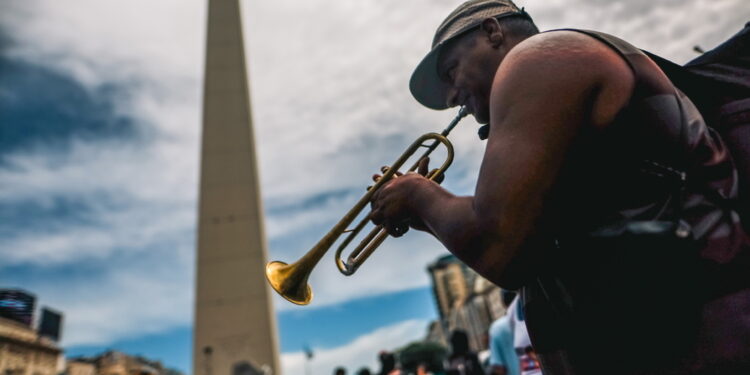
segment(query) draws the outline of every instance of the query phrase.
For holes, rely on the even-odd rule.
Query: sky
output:
[[[69,355],[95,354],[109,347],[147,356],[189,373],[192,319],[199,150],[206,7],[205,0],[1,0],[0,5],[0,287],[19,287],[35,293],[41,303],[65,313],[63,345]],[[255,0],[242,2],[250,86],[270,259],[296,260],[361,196],[371,174],[394,158],[421,133],[442,130],[456,112],[438,112],[419,107],[406,88],[411,71],[428,50],[435,27],[460,1],[450,0]],[[364,365],[375,369],[375,354],[382,349],[394,349],[425,336],[428,322],[437,315],[426,271],[427,264],[445,253],[439,243],[423,234],[410,232],[403,238],[386,242],[354,276],[344,279],[326,257],[311,278],[316,300],[304,309],[275,298],[284,374],[302,374],[304,345],[317,352],[311,365],[314,374],[325,374],[340,363],[352,371]],[[617,35],[640,47],[681,63],[695,57],[694,44],[708,49],[738,31],[750,18],[746,0],[519,0],[542,30],[569,27],[593,29]],[[457,157],[443,185],[456,194],[471,195],[484,146],[476,137],[477,123],[468,118],[451,134]]]

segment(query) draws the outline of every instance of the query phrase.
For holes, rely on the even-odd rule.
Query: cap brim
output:
[[[410,91],[417,101],[428,108],[440,110],[449,108],[447,104],[447,96],[450,86],[439,77],[437,67],[439,51],[442,46],[442,42],[434,47],[423,59],[416,68],[411,77],[409,84]]]

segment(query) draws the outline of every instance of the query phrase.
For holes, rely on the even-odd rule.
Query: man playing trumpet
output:
[[[409,173],[391,180],[372,197],[372,222],[383,225],[392,236],[402,236],[409,227],[431,233],[449,250],[484,277],[505,288],[522,288],[529,332],[546,374],[622,373],[627,374],[739,373],[750,369],[750,288],[717,294],[708,286],[712,279],[706,268],[746,252],[750,244],[733,209],[719,200],[736,194],[736,173],[722,142],[710,132],[693,104],[678,90],[652,60],[632,46],[612,36],[591,31],[567,30],[539,33],[528,14],[508,0],[471,0],[458,7],[438,28],[430,51],[416,69],[410,81],[411,92],[420,103],[434,110],[462,106],[488,129],[486,148],[474,196],[456,196],[418,173]]]

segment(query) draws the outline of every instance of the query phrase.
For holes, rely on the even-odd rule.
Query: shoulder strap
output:
[[[638,72],[631,56],[634,55],[642,54],[642,52],[626,42],[620,39],[608,34],[595,31],[582,29],[565,28],[563,29],[557,29],[546,31],[544,32],[567,31],[578,32],[589,36],[600,41],[609,46],[619,54],[620,54],[634,72]]]
[[[685,65],[691,67],[702,65],[725,62],[730,60],[745,59],[750,58],[750,22],[748,22],[743,29],[720,45],[692,60]]]
[[[621,39],[605,33],[590,30],[574,29],[560,29],[550,31],[571,31],[581,33],[589,36],[603,43],[619,54],[629,66],[635,75],[636,81],[636,85],[632,100],[636,100],[659,94],[672,95],[674,92],[674,85],[668,80],[664,78],[656,62],[654,61],[641,50]]]
[[[678,138],[681,145],[680,150],[684,156],[674,159],[669,165],[651,160],[642,160],[642,172],[661,177],[673,190],[672,197],[664,205],[673,212],[675,228],[681,228],[680,218],[684,202],[687,176],[685,172],[688,166],[687,149],[686,119],[681,96],[678,88],[668,80],[664,78],[659,70],[660,66],[641,50],[621,39],[605,33],[590,30],[570,29],[562,29],[559,31],[572,31],[582,33],[600,41],[618,53],[628,64],[634,73],[636,81],[636,86],[630,103],[634,103],[641,99],[645,99],[652,96],[661,95],[667,96],[673,99],[679,112],[679,118],[674,125],[679,128],[674,135]]]

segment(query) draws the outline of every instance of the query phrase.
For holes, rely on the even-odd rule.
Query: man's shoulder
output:
[[[519,62],[518,60],[525,62],[542,61],[550,64],[580,62],[592,63],[600,59],[608,59],[615,51],[604,43],[585,33],[570,29],[561,29],[536,34],[522,41],[510,50],[506,58],[508,62]]]
[[[549,104],[553,102],[560,104],[559,111],[568,110],[571,105],[593,105],[590,121],[598,126],[604,126],[628,102],[634,86],[635,77],[626,60],[613,48],[589,35],[580,32],[567,30],[541,33],[525,39],[510,50],[500,65],[493,81],[491,93],[491,106],[498,108],[498,120],[506,115],[505,108],[525,102],[535,106]],[[572,102],[563,105],[568,100]]]

